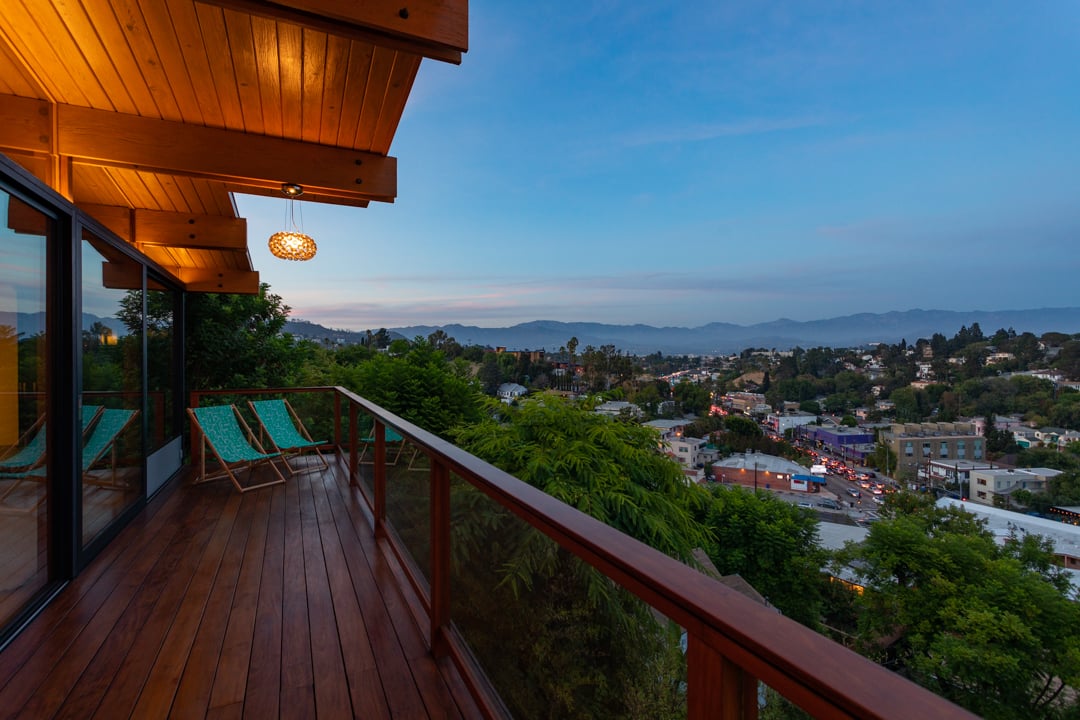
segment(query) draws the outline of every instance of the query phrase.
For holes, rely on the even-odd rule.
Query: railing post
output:
[[[340,448],[342,443],[341,426],[341,407],[342,397],[339,391],[333,391],[334,403],[334,443],[335,449]]]
[[[431,535],[430,582],[430,646],[435,657],[442,657],[448,654],[450,646],[444,633],[450,622],[450,488],[449,471],[445,464],[432,458],[430,473],[430,531]]]
[[[375,419],[374,428],[375,445],[373,463],[373,512],[375,523],[375,537],[383,537],[386,533],[385,525],[386,513],[386,471],[387,473],[385,438],[385,424]]]
[[[349,406],[349,479],[350,486],[354,487],[358,485],[359,458],[358,457],[358,416],[356,404],[350,401]]]
[[[191,424],[191,458],[193,467],[204,468],[204,445],[201,432],[197,424],[193,422]],[[193,392],[189,395],[188,408],[195,408],[199,407],[200,399],[200,394]]]
[[[692,633],[688,633],[687,662],[687,720],[702,720],[720,718],[724,720],[757,720],[758,714],[757,679],[723,656]]]

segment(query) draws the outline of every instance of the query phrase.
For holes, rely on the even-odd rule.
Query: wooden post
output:
[[[430,542],[431,552],[430,603],[430,646],[435,657],[443,657],[450,651],[445,632],[450,622],[450,548],[451,544],[450,515],[450,488],[449,471],[445,464],[433,458],[430,471]]]
[[[383,537],[386,533],[385,523],[386,517],[386,477],[387,467],[386,462],[385,425],[377,419],[374,424],[374,434],[375,444],[373,466],[373,513],[375,521],[375,530],[376,537]]]
[[[354,487],[358,485],[359,460],[358,455],[358,414],[356,404],[350,401],[349,406],[349,478],[350,486]]]
[[[341,402],[342,398],[340,392],[333,392],[334,404],[334,446],[336,452],[340,448],[342,443],[341,426]]]
[[[693,634],[688,634],[687,661],[688,688],[687,699],[687,720],[702,720],[718,718],[725,720],[756,720],[758,715],[757,680],[737,665],[728,660]]]

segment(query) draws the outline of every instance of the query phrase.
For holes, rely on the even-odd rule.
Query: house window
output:
[[[931,442],[922,442],[922,457],[927,458],[931,456]]]
[[[983,478],[978,478],[977,480],[977,484],[981,486],[985,486],[987,484],[985,479]]]
[[[983,455],[983,449],[981,440],[974,440],[973,443],[974,448],[973,457],[977,460],[982,459]]]
[[[966,444],[964,440],[957,440],[957,459],[965,459],[966,455]]]
[[[948,442],[942,441],[939,448],[939,454],[940,458],[949,458],[949,451]]]
[[[913,443],[909,441],[905,443],[905,457],[913,457]]]
[[[977,491],[977,494],[976,492],[977,497],[981,499],[985,499],[987,496],[985,491]]]

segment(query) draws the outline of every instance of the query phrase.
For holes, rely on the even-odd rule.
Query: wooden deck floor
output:
[[[452,666],[429,655],[393,566],[377,547],[359,502],[338,472],[300,474],[281,485],[239,495],[225,482],[193,487],[185,481],[165,491],[0,654],[0,717],[120,718],[191,717],[236,718],[471,718],[479,715]]]

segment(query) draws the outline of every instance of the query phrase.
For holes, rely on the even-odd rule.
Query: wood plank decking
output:
[[[431,657],[391,565],[377,546],[361,506],[335,463],[329,471],[298,474],[281,485],[239,495],[225,482],[193,487],[185,481],[167,489],[0,654],[0,717],[25,718],[337,718],[472,718],[480,715],[451,664]]]

